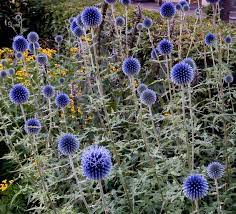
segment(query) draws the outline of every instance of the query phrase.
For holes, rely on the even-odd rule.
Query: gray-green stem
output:
[[[215,186],[216,190],[217,202],[218,206],[217,209],[217,213],[220,214],[222,213],[221,204],[220,200],[219,191],[218,182],[216,178],[215,180]]]
[[[98,182],[100,190],[100,193],[102,201],[103,209],[105,213],[106,214],[108,214],[108,212],[106,208],[106,201],[105,200],[103,188],[101,180],[98,181]]]

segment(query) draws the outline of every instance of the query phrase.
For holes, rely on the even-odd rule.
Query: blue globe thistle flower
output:
[[[193,201],[196,200],[198,200],[202,198],[207,195],[209,187],[208,188],[208,183],[206,179],[201,175],[197,174],[193,174],[189,176],[188,176],[184,182],[183,185],[183,189],[184,195],[188,198]]]
[[[80,143],[76,136],[72,134],[68,133],[66,133],[59,137],[58,142],[58,149],[61,154],[66,155],[72,155],[79,149]]]
[[[29,43],[28,46],[28,50],[32,53],[33,53],[35,48],[35,50],[39,50],[40,46],[38,42],[34,42],[36,43]]]
[[[27,134],[32,135],[36,135],[40,132],[41,128],[41,124],[39,120],[36,118],[30,118],[32,119],[28,119],[25,123],[24,128]]]
[[[57,107],[61,108],[65,108],[70,102],[70,99],[68,95],[64,93],[61,93],[57,95],[56,98],[55,102],[56,102]]]
[[[150,29],[153,24],[153,20],[150,18],[145,18],[143,22],[143,26],[148,29],[149,27]]]
[[[15,54],[15,58],[18,60],[23,58],[23,54],[20,52],[16,52]]]
[[[117,1],[115,0],[104,0],[105,2],[105,3],[109,4],[113,4]]]
[[[53,86],[49,85],[47,85],[42,88],[42,93],[45,98],[50,98],[54,96],[55,95],[55,91]]]
[[[43,66],[41,65],[47,65],[48,61],[48,58],[46,54],[38,54],[36,57],[36,61],[39,65]]]
[[[224,170],[225,168],[221,163],[217,162],[213,162],[209,164],[207,168],[207,173],[210,178],[215,180],[220,178],[223,177],[224,173]]]
[[[73,33],[73,31],[78,25],[77,24],[76,18],[73,18],[73,20],[70,25],[70,29]]]
[[[28,46],[28,41],[22,36],[18,36],[14,37],[12,45],[13,50],[17,52],[25,52],[27,50]]]
[[[144,26],[143,23],[138,23],[136,27],[138,31],[141,31],[142,30]]]
[[[170,75],[170,78],[173,83],[177,85],[184,85],[189,84],[193,81],[194,77],[194,71],[190,65],[186,63],[182,62],[178,63],[172,68]]]
[[[210,33],[208,33],[205,37],[205,44],[209,46],[212,46],[216,39],[216,36],[214,34]]]
[[[73,20],[74,22],[75,17],[70,17],[68,21],[69,21],[70,24],[72,24]]]
[[[120,3],[125,6],[127,6],[131,4],[131,0],[120,0]]]
[[[183,7],[185,5],[189,5],[189,4],[186,0],[182,0],[178,3]]]
[[[100,11],[97,7],[91,6],[93,7],[87,7],[83,10],[81,14],[81,18],[82,22],[85,27],[97,27],[101,24],[102,20],[102,15]]]
[[[33,43],[34,43],[38,42],[39,38],[38,34],[35,32],[30,32],[27,36],[27,38],[28,42]]]
[[[180,11],[181,9],[182,11],[182,5],[179,3],[177,3],[176,6],[176,10]]]
[[[190,8],[189,4],[185,4],[182,8],[183,8],[183,11],[187,12],[188,10],[189,12]]]
[[[145,89],[141,94],[140,97],[140,101],[144,104],[148,106],[152,106],[156,101],[157,97],[155,92],[153,90],[149,89]]]
[[[124,17],[120,16],[116,17],[116,18],[115,22],[116,20],[116,25],[120,27],[124,26],[125,25],[125,21]]]
[[[193,70],[196,70],[197,68],[195,61],[191,58],[189,57],[190,58],[185,58],[182,62],[186,63],[191,66]]]
[[[9,96],[9,97],[12,103],[17,104],[22,104],[27,102],[29,98],[29,96],[30,94],[28,89],[21,84],[16,84],[10,89]]]
[[[131,57],[126,58],[123,62],[122,67],[122,69],[123,73],[128,76],[132,76],[139,73],[141,69],[141,67],[140,63],[138,59]]]
[[[175,15],[176,11],[175,5],[171,2],[166,2],[162,4],[160,9],[160,13],[163,18],[171,18]]]
[[[229,44],[232,43],[232,38],[229,34],[228,36],[226,36],[224,40],[225,42],[225,43]]]
[[[0,71],[0,77],[2,78],[6,78],[7,76],[7,72],[5,70],[1,70],[3,71]]]
[[[141,83],[137,88],[137,92],[139,96],[141,95],[143,91],[145,91],[148,87],[144,84]]]
[[[15,73],[15,69],[13,68],[9,68],[8,70],[8,74],[11,76],[13,76]]]
[[[65,80],[66,79],[62,77],[62,78],[59,79],[60,84],[64,84]]]
[[[74,31],[72,31],[75,36],[80,38],[81,37],[84,35],[84,30],[79,26],[76,27],[72,30]]]
[[[215,4],[219,2],[221,0],[206,0],[207,2],[211,4]]]
[[[168,55],[172,53],[173,49],[173,45],[169,40],[165,39],[161,40],[158,44],[158,52],[162,55]]]
[[[1,62],[1,63],[4,68],[7,64],[7,60],[6,59],[2,59]]]
[[[153,50],[152,48],[151,55],[152,60],[153,59],[157,59],[159,54],[159,52],[158,48],[154,48]]]
[[[232,83],[234,79],[232,74],[229,74],[225,76],[224,79],[225,83]]]
[[[63,39],[63,36],[61,35],[56,35],[54,39],[55,39],[55,42],[59,44],[62,43]]]
[[[89,179],[97,180],[101,180],[107,177],[109,174],[111,170],[112,166],[112,162],[110,152],[104,147],[96,145],[93,145],[89,147],[82,153],[81,159],[82,171],[85,177]]]
[[[76,22],[78,26],[83,27],[84,27],[81,16],[81,14],[77,15],[75,19],[76,19]]]

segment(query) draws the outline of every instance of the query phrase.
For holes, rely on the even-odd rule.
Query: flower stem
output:
[[[126,23],[125,28],[125,35],[126,37],[125,36],[126,40],[125,38],[126,46],[126,55],[128,55],[128,8],[129,7],[125,6],[125,23],[126,21],[125,25]]]
[[[108,214],[108,212],[106,208],[106,203],[104,195],[103,188],[101,180],[98,181],[98,182],[100,190],[101,197],[102,199],[103,209],[105,213],[106,214]]]
[[[217,179],[215,179],[215,185],[217,198],[217,202],[218,206],[217,209],[217,213],[220,214],[222,213],[221,206],[220,198],[219,194],[219,190],[218,183]]]
[[[24,119],[24,122],[26,122],[26,117],[23,106],[24,105],[20,104],[20,107],[22,115]]]
[[[195,213],[199,214],[200,212],[199,211],[199,207],[198,200],[193,201],[195,202]]]

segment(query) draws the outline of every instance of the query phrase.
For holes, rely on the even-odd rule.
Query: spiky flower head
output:
[[[161,40],[158,44],[158,52],[162,55],[168,55],[172,53],[173,49],[173,45],[169,40],[165,39]]]
[[[38,34],[35,32],[31,32],[27,35],[27,39],[29,43],[34,43],[38,42],[39,38]]]
[[[209,46],[212,46],[213,44],[216,40],[216,36],[214,34],[210,33],[208,33],[205,37],[205,44]]]
[[[47,85],[43,87],[42,90],[42,95],[46,98],[50,98],[54,96],[55,95],[55,91],[54,87],[50,85]]]
[[[25,123],[24,128],[27,134],[32,135],[36,135],[40,132],[41,128],[41,124],[39,120],[36,118],[32,118],[28,119]]]
[[[153,59],[157,59],[159,54],[159,52],[158,48],[154,48],[153,50],[152,48],[151,55],[152,60]]]
[[[76,19],[76,22],[78,26],[83,27],[84,27],[81,16],[81,14],[78,14],[75,19]]]
[[[207,172],[208,176],[212,179],[216,179],[215,180],[220,178],[223,177],[224,173],[224,169],[225,169],[224,165],[223,165],[220,163],[215,161],[215,162],[210,163],[207,168]]]
[[[182,62],[186,63],[191,66],[193,70],[196,70],[197,68],[196,64],[194,60],[192,58],[188,57],[189,58],[185,58]]]
[[[28,41],[22,36],[18,36],[14,37],[12,45],[13,50],[17,52],[25,52],[27,50],[28,46]]]
[[[120,3],[125,6],[129,6],[131,4],[131,0],[120,0]]]
[[[70,102],[70,99],[68,95],[64,93],[61,93],[57,95],[56,98],[55,102],[56,102],[57,107],[61,108],[65,108]]]
[[[111,154],[110,153],[105,147],[96,145],[92,145],[87,148],[82,154],[81,159],[82,171],[85,177],[89,179],[96,180],[101,180],[107,177],[109,174],[111,170],[112,166]]]
[[[106,3],[112,5],[110,4],[115,4],[116,0],[104,0],[105,2]]]
[[[1,62],[1,63],[4,68],[7,64],[7,59],[2,59]]]
[[[38,42],[34,42],[36,43],[28,43],[28,50],[32,53],[34,53],[34,50],[39,50],[40,46]]]
[[[232,43],[232,37],[229,35],[224,38],[225,43],[230,44]]]
[[[198,200],[206,196],[208,192],[208,188],[209,189],[207,180],[202,175],[196,174],[192,174],[187,177],[183,184],[183,189],[184,195],[188,198],[193,201]]]
[[[90,28],[90,27],[94,28],[92,27],[97,27],[101,24],[102,20],[102,15],[100,11],[97,7],[93,6],[91,7],[87,7],[82,11],[81,15],[81,19],[84,26]]]
[[[175,15],[176,11],[175,5],[171,2],[166,2],[162,4],[160,9],[160,13],[163,18],[168,18],[168,19],[173,17]]]
[[[185,5],[189,5],[189,4],[186,0],[182,0],[178,3],[183,7]]]
[[[21,84],[16,84],[10,89],[9,96],[9,97],[12,103],[17,104],[23,104],[27,102],[29,98],[30,92],[29,94],[29,90],[26,87]]]
[[[58,149],[60,153],[67,156],[72,155],[79,149],[80,143],[76,136],[70,133],[66,133],[66,134],[61,135],[58,140]]]
[[[7,77],[7,73],[6,70],[2,70],[1,72],[0,70],[0,77],[2,78],[6,78]]]
[[[225,76],[224,79],[225,83],[232,83],[234,79],[232,74],[229,74]]]
[[[75,29],[78,25],[77,24],[76,18],[73,17],[73,19],[71,23],[70,24],[70,29],[73,33],[74,27]]]
[[[116,20],[116,25],[120,27],[124,26],[125,25],[125,21],[124,17],[120,16],[116,17],[116,18],[115,22]]]
[[[176,10],[178,11],[182,10],[182,5],[179,3],[177,3],[176,6]]]
[[[69,21],[70,24],[72,24],[72,22],[73,22],[75,17],[70,17],[68,21]]]
[[[62,78],[59,79],[60,84],[64,84],[65,80],[66,79],[62,77]]]
[[[141,83],[137,88],[137,92],[139,96],[141,95],[143,91],[147,89],[147,86],[145,84]]]
[[[20,52],[16,52],[15,55],[16,59],[18,60],[23,58],[23,54]]]
[[[145,18],[143,22],[143,26],[148,29],[149,28],[151,28],[153,24],[153,20],[150,18]]]
[[[145,89],[141,94],[140,97],[140,101],[144,104],[148,106],[152,106],[156,101],[157,97],[155,92],[153,90],[149,89]]]
[[[210,4],[215,4],[219,2],[221,0],[205,0]]]
[[[62,43],[63,39],[63,36],[61,35],[56,35],[54,39],[55,39],[55,42],[59,44]]]
[[[79,38],[83,36],[84,34],[84,30],[79,26],[76,27],[72,30],[74,31],[72,31],[75,36]]]
[[[144,27],[143,23],[138,23],[136,27],[138,31],[141,31]]]
[[[132,76],[138,74],[140,72],[141,68],[141,66],[139,60],[133,57],[129,57],[127,58],[123,61],[122,68],[123,73],[128,76]]]
[[[188,10],[189,12],[190,8],[189,4],[185,4],[182,8],[183,8],[183,11],[187,12]]]
[[[193,81],[194,77],[194,71],[190,65],[186,63],[182,62],[178,63],[172,68],[170,75],[170,78],[173,83],[177,85],[184,85],[189,84]]]
[[[15,73],[15,69],[13,68],[9,68],[8,70],[8,74],[11,76],[13,76]]]
[[[41,65],[47,65],[48,63],[48,58],[46,54],[38,54],[36,57],[36,61],[39,65],[43,66]]]

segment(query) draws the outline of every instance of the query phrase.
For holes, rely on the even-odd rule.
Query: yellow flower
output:
[[[7,190],[9,185],[7,184],[0,184],[0,188],[2,192],[3,191]]]
[[[69,52],[70,50],[70,53],[74,54],[78,52],[79,50],[79,48],[71,47],[73,48],[70,48]]]
[[[5,184],[7,183],[7,179],[6,179],[1,182]]]
[[[163,115],[166,116],[170,116],[171,115],[170,112],[164,112]]]

